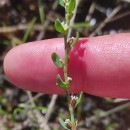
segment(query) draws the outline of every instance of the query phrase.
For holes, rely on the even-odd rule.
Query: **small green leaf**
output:
[[[39,110],[43,110],[47,111],[49,109],[47,107],[39,106],[36,108]]]
[[[62,127],[67,130],[71,130],[69,129],[68,129],[64,121],[60,118],[59,117],[59,121]]]
[[[83,99],[83,92],[81,92],[79,97],[77,101],[76,100],[76,105],[74,106],[76,106],[81,103],[81,102]]]
[[[64,7],[64,0],[59,0],[59,4],[63,7]]]
[[[76,1],[77,0],[70,0],[69,4],[67,8],[67,13],[72,14],[73,10],[75,9]]]
[[[57,18],[55,22],[55,26],[54,24],[56,30],[59,32],[63,33],[64,31],[64,29],[62,25],[60,20]]]
[[[63,66],[63,64],[61,59],[54,51],[51,56],[53,62],[57,67],[62,68]]]
[[[56,78],[57,83],[59,87],[63,89],[67,89],[67,86],[66,85],[61,78],[59,74],[58,74]]]
[[[21,103],[17,106],[20,108],[26,108],[28,106],[24,103]]]
[[[22,113],[24,109],[17,107],[19,108],[16,108],[13,112],[14,116],[15,115],[18,113]]]

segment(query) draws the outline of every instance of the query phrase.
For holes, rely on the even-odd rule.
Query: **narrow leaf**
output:
[[[64,31],[64,29],[62,25],[60,20],[57,18],[55,22],[55,26],[54,24],[56,30],[59,32],[63,33]]]
[[[59,4],[63,7],[64,7],[64,0],[59,0]]]
[[[41,0],[39,0],[39,13],[41,24],[44,25],[44,18],[45,14],[44,16],[44,10],[43,6],[41,2]]]
[[[36,18],[33,18],[29,25],[29,27],[25,33],[23,37],[23,42],[26,42],[31,32],[36,21]]]
[[[54,52],[53,52],[51,56],[53,62],[57,67],[62,68],[63,66],[62,62],[60,61],[62,61],[60,57]]]
[[[70,0],[67,10],[67,13],[71,14],[75,8],[76,2],[76,0]]]
[[[71,130],[69,129],[68,129],[66,125],[62,119],[60,118],[59,117],[59,121],[62,127],[67,130]]]
[[[79,38],[79,34],[80,33],[76,32],[76,37],[72,45],[71,44],[71,48],[76,44]]]
[[[66,85],[61,78],[59,74],[58,74],[56,78],[57,84],[58,84],[60,88],[65,89],[67,88]]]
[[[75,44],[76,44],[79,38],[79,34],[80,33],[76,32],[76,37],[74,43]]]
[[[71,27],[76,29],[77,28],[82,28],[87,27],[85,28],[91,27],[90,22],[77,22],[79,23],[74,23]]]
[[[79,97],[76,103],[76,107],[79,103],[80,104],[83,99],[83,92],[81,92]]]

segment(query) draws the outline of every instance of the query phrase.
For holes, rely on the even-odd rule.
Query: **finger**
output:
[[[69,67],[68,65],[69,72],[69,76],[72,77],[72,83],[70,87],[71,92],[76,93],[82,91],[99,96],[112,97],[123,97],[127,98],[130,97],[129,90],[130,92],[130,34],[120,34],[116,35],[101,36],[93,38],[85,39],[80,39],[73,49],[71,51],[69,55]],[[9,52],[6,56],[4,62],[4,69],[7,76],[10,81],[17,86],[23,89],[40,92],[47,93],[64,93],[57,85],[56,87],[56,82],[55,78],[57,74],[63,75],[62,70],[57,68],[52,62],[51,57],[52,52],[57,52],[63,59],[64,52],[63,39],[49,39],[51,40],[46,40],[35,42],[33,42],[16,47]]]

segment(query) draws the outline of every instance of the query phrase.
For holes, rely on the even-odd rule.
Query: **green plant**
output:
[[[75,8],[76,2],[76,0],[59,0],[59,4],[63,7],[64,7],[65,11],[65,21],[61,22],[60,19],[56,19],[55,24],[55,29],[59,32],[63,34],[64,40],[64,48],[65,52],[63,61],[54,51],[52,54],[52,59],[55,65],[58,67],[63,69],[64,77],[64,79],[63,80],[59,74],[56,76],[56,80],[57,84],[60,88],[64,89],[66,93],[68,102],[68,106],[70,114],[70,119],[66,119],[65,121],[60,118],[59,119],[60,124],[66,129],[69,130],[76,130],[77,128],[77,122],[74,115],[74,111],[77,106],[80,102],[82,98],[82,92],[81,92],[79,97],[72,95],[71,96],[69,90],[72,80],[72,78],[68,76],[68,71],[69,53],[70,51],[77,42],[79,37],[79,35],[77,32],[75,39],[73,36],[72,38],[68,37],[68,34],[70,26],[70,21],[73,15],[73,12]]]

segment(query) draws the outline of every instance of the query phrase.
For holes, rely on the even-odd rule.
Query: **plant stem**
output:
[[[64,34],[64,47],[65,51],[64,60],[64,65],[63,69],[64,77],[65,82],[67,83],[68,77],[68,55],[69,53],[67,47],[67,38],[68,32],[67,30]],[[67,98],[68,102],[68,106],[70,114],[70,118],[72,123],[72,126],[74,126],[74,116],[73,109],[70,104],[69,88],[69,86],[68,84],[66,91]]]
[[[70,30],[67,29],[64,34],[64,47],[65,51],[64,60],[64,68],[63,66],[64,79],[67,84],[68,80],[68,68],[69,56],[68,58],[69,52],[69,48],[67,44],[68,44],[67,38],[68,40],[67,35],[68,37],[68,31]],[[74,109],[71,105],[70,102],[71,98],[70,100],[69,89],[69,85],[71,84],[68,84],[66,92],[68,102],[68,106],[70,114],[71,126],[72,124],[71,130],[76,130],[76,126],[74,114]],[[66,14],[65,12],[65,23],[69,28],[70,24],[70,20],[71,20],[69,15],[68,15],[66,10],[65,9]]]
[[[55,52],[52,55],[52,59],[53,61],[58,67],[63,69],[63,73],[64,79],[63,81],[59,74],[58,76],[57,74],[57,84],[58,84],[60,88],[64,89],[66,92],[68,102],[68,106],[70,115],[70,119],[66,119],[64,122],[61,118],[59,121],[61,124],[65,129],[76,130],[77,124],[75,120],[74,111],[75,108],[78,101],[78,97],[72,96],[70,96],[70,91],[69,93],[71,81],[72,80],[71,77],[68,76],[68,69],[69,57],[69,53],[74,44],[76,43],[78,39],[78,35],[76,34],[76,39],[68,37],[70,25],[71,17],[72,19],[74,8],[75,10],[76,0],[60,0],[60,5],[64,7],[65,11],[65,21],[63,22],[61,22],[58,18],[55,22],[55,27],[58,32],[63,33],[64,39],[64,57],[63,62],[60,58]]]
[[[67,82],[68,74],[67,70],[68,72],[68,57],[67,44],[67,33],[65,31],[64,38],[64,42],[65,46],[64,44],[65,48],[63,49],[65,49],[64,62],[63,73],[64,71],[64,78],[65,82]]]

